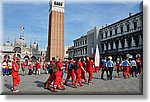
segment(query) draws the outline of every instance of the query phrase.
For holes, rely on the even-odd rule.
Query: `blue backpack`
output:
[[[68,69],[71,70],[72,70],[72,65],[73,67],[72,63],[69,63],[68,65]]]

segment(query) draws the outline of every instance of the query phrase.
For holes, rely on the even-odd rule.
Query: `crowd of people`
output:
[[[95,67],[94,63],[94,59],[87,57],[86,59],[82,58],[77,58],[74,60],[70,58],[68,61],[64,62],[63,63],[61,59],[56,59],[54,56],[51,61],[47,62],[44,61],[40,62],[41,61],[37,59],[36,63],[35,61],[34,63],[29,60],[22,61],[21,64],[19,61],[17,56],[15,55],[14,54],[13,61],[9,60],[4,60],[3,64],[3,76],[7,75],[11,75],[12,77],[13,86],[12,90],[13,92],[17,92],[19,91],[17,88],[20,83],[19,71],[21,71],[21,75],[24,76],[26,75],[26,71],[28,68],[28,75],[37,74],[35,75],[45,74],[49,74],[49,76],[44,83],[44,87],[45,89],[49,89],[53,92],[57,92],[58,88],[60,90],[66,90],[66,86],[72,84],[72,87],[75,88],[81,87],[83,86],[83,82],[89,85],[94,83],[92,81],[94,72],[98,73],[99,72],[101,73],[100,78],[104,80],[104,72],[106,72],[106,74],[107,80],[111,80],[113,79],[113,75],[114,69],[117,73],[116,77],[119,78],[121,77],[121,71],[123,74],[123,78],[126,79],[127,77],[130,78],[130,76],[135,77],[137,77],[137,74],[141,74],[142,72],[142,63],[141,56],[139,55],[137,55],[135,59],[128,54],[124,60],[117,59],[116,61],[112,61],[113,58],[111,56],[105,57],[104,56],[100,62],[99,67]],[[64,71],[66,74],[65,81],[63,82]],[[71,79],[71,83],[69,83],[70,77]]]

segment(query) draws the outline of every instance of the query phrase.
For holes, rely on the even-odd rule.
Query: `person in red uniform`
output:
[[[85,81],[86,84],[87,82],[86,78],[85,74],[86,74],[82,69],[81,72],[81,79]],[[85,59],[81,59],[82,67],[83,65],[84,70],[86,70],[86,64],[84,60]]]
[[[36,74],[39,75],[40,75],[40,70],[41,66],[39,61],[37,59],[36,66]]]
[[[61,59],[58,59],[60,60],[56,62],[56,65],[52,65],[55,67],[53,67],[54,75],[54,87],[52,88],[52,92],[57,92],[56,88],[58,88],[64,90],[66,89],[64,85],[63,84],[62,79],[61,75],[62,76],[63,65],[61,61]]]
[[[50,84],[53,82],[54,78],[54,72],[52,68],[55,63],[55,57],[53,57],[51,62],[50,63],[49,68],[50,66],[49,71],[49,73],[50,75],[46,82],[44,84],[44,88],[47,89],[48,89]]]
[[[16,61],[18,60],[18,59],[15,55],[13,59],[14,61],[12,63],[12,74],[13,86],[12,91],[14,92],[18,92],[19,90],[17,88],[20,83],[20,78],[18,74],[19,70],[19,67]]]
[[[116,77],[119,78],[120,76],[119,72],[120,70],[120,62],[118,61],[116,61],[116,65],[117,73]]]
[[[25,73],[25,62],[23,61],[21,65],[22,67],[22,74],[24,77]]]
[[[137,74],[141,74],[142,72],[142,63],[141,56],[142,55],[138,54],[136,56],[137,69]]]
[[[78,82],[80,85],[80,87],[83,86],[81,79],[81,71],[82,69],[85,73],[86,72],[83,67],[81,61],[80,63],[80,58],[78,58],[74,64],[74,68],[76,77],[75,84],[73,87],[73,88],[77,88],[78,86]]]
[[[92,84],[93,73],[93,69],[94,61],[93,63],[92,58],[89,58],[89,59],[86,65],[86,69],[89,75],[88,84]]]
[[[75,82],[75,78],[73,66],[73,62],[71,58],[70,58],[67,66],[68,66],[67,70],[68,68],[67,75],[66,79],[64,83],[64,84],[68,86],[67,82],[69,81],[70,77],[72,77],[72,85],[76,84],[75,83],[74,80]]]

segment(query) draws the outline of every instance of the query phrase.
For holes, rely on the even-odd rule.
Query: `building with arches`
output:
[[[98,36],[99,41],[100,51],[101,56],[113,56],[114,60],[116,60],[118,56],[120,59],[124,59],[127,53],[128,55],[128,53],[134,56],[135,58],[136,54],[140,54],[143,55],[143,12],[138,12],[140,13],[134,14],[129,13],[129,17],[126,18],[114,23],[101,28],[99,32],[99,38]]]
[[[13,55],[16,53],[21,62],[22,61],[25,60],[30,60],[34,61],[38,59],[42,59],[42,55],[46,56],[44,55],[46,55],[46,51],[40,51],[39,48],[38,43],[30,41],[30,45],[31,46],[27,47],[27,44],[24,38],[24,29],[21,29],[20,36],[17,40],[16,38],[14,42],[12,42],[8,39],[1,47],[2,47],[1,50],[2,48],[1,55],[1,60],[3,61],[5,59],[13,59]]]
[[[139,13],[133,14],[129,13],[129,16],[126,18],[118,21],[109,25],[106,24],[106,26],[101,28],[98,28],[96,27],[91,30],[87,32],[87,34],[78,38],[73,41],[74,43],[74,47],[69,50],[68,49],[69,56],[76,58],[77,57],[87,57],[85,56],[95,57],[93,56],[95,49],[96,51],[96,44],[98,44],[100,53],[100,58],[104,57],[105,56],[112,56],[114,61],[115,60],[118,58],[121,60],[125,59],[126,55],[127,54],[131,54],[135,59],[136,54],[141,54],[139,55],[143,56],[143,13],[141,10]],[[83,42],[86,41],[86,43]],[[72,51],[73,50],[74,50],[74,52]],[[84,50],[85,48],[85,52]]]

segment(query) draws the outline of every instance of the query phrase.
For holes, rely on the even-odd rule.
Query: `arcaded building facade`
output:
[[[126,54],[130,54],[134,57],[137,55],[135,54],[139,54],[143,55],[143,12],[140,12],[136,14],[129,14],[129,17],[128,17],[124,19],[109,25],[101,28],[99,34],[99,38],[98,36],[99,41],[100,51],[101,57],[105,56],[109,56],[109,55],[113,56],[113,59],[116,60],[116,58],[124,59]]]

